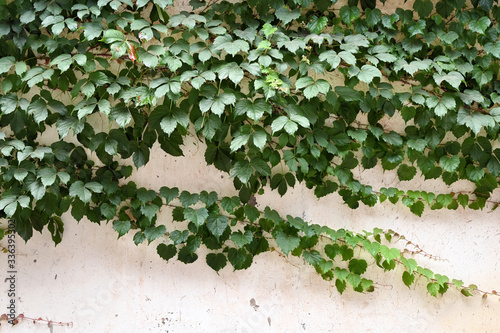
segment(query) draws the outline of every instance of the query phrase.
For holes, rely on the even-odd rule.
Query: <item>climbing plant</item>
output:
[[[1,217],[15,219],[17,233],[26,241],[47,226],[56,245],[61,241],[64,228],[62,214],[69,211],[75,219],[111,223],[120,237],[133,231],[135,244],[156,242],[159,256],[188,263],[198,260],[197,250],[203,245],[207,250],[206,263],[217,272],[229,264],[236,270],[247,269],[257,254],[278,249],[285,255],[301,257],[325,279],[332,281],[341,294],[348,286],[359,292],[374,291],[373,281],[365,276],[369,256],[385,272],[403,266],[403,283],[410,287],[418,278],[427,279],[427,290],[433,297],[455,287],[468,297],[478,288],[423,268],[407,252],[391,247],[390,241],[402,237],[393,231],[358,232],[307,223],[298,217],[279,215],[271,206],[259,211],[252,199],[267,187],[283,195],[298,182],[314,190],[315,196],[339,195],[349,207],[400,204],[420,217],[424,209],[484,209],[497,186],[500,173],[499,123],[500,119],[500,84],[498,80],[500,49],[498,22],[500,10],[495,0],[475,0],[468,6],[465,0],[411,0],[413,9],[384,10],[385,1],[367,0],[254,0],[238,2],[191,0],[192,11],[168,15],[172,0],[42,0],[36,1],[8,0],[0,3],[0,121]],[[155,143],[171,156],[182,156],[185,137],[193,134],[205,143],[205,162],[230,175],[239,196],[227,197],[200,189],[199,194],[164,186],[158,189],[140,188],[128,178],[151,159],[150,150]],[[357,179],[351,170],[359,166],[364,170],[380,166],[384,170],[394,170],[402,183],[422,174],[425,179],[438,179],[448,185],[463,179],[474,185],[472,192],[441,193],[393,188],[376,188]],[[169,229],[157,219],[163,208],[172,212],[174,223]],[[387,125],[390,118],[405,124],[400,132]],[[95,127],[96,119],[106,124]],[[484,296],[498,293],[481,291]]]

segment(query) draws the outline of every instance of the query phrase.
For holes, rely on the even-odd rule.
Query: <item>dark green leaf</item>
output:
[[[171,244],[167,245],[162,243],[157,246],[157,252],[160,257],[167,261],[172,258],[174,257],[177,252],[175,245]]]

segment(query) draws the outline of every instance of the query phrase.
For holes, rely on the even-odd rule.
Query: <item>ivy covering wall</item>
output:
[[[469,297],[477,288],[422,267],[406,253],[389,245],[395,233],[377,228],[369,232],[329,228],[291,216],[280,216],[271,206],[259,211],[252,201],[267,188],[283,195],[297,183],[304,183],[318,197],[338,194],[349,207],[397,204],[420,216],[425,209],[495,209],[498,204],[489,198],[497,188],[500,173],[499,122],[500,85],[498,81],[500,50],[498,22],[500,11],[495,0],[475,0],[468,6],[464,0],[440,1],[414,0],[412,10],[382,11],[385,1],[368,0],[339,2],[332,0],[245,1],[240,3],[191,1],[193,11],[168,16],[169,0],[30,1],[10,0],[0,4],[0,121],[1,217],[14,218],[18,235],[29,241],[35,231],[49,230],[56,245],[63,239],[64,223],[60,216],[69,211],[75,219],[100,223],[110,222],[120,237],[130,232],[136,245],[156,241],[158,254],[167,261],[174,257],[187,264],[197,260],[200,245],[210,250],[203,260],[217,272],[230,264],[236,271],[248,268],[257,254],[279,248],[284,254],[301,257],[342,293],[348,286],[359,292],[373,292],[373,282],[366,274],[367,258],[353,253],[359,247],[385,272],[403,264],[402,282],[410,287],[416,278],[427,279],[427,291],[435,297],[453,287]],[[198,193],[162,186],[159,191],[139,187],[127,178],[153,158],[149,152],[155,143],[171,156],[182,156],[185,137],[193,134],[205,143],[205,162],[229,174],[239,195],[230,198],[200,189]],[[462,179],[473,185],[471,191],[435,193],[397,188],[377,188],[354,177],[353,169],[360,167],[364,170],[379,167],[395,171],[401,183],[422,175],[426,179],[437,179],[449,186]],[[156,216],[164,207],[171,207],[174,225],[168,227]],[[391,118],[406,124],[401,132],[387,125]],[[47,144],[46,138],[56,132],[59,139]],[[498,293],[480,291],[484,296]]]

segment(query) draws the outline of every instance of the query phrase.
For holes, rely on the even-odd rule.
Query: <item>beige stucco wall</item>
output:
[[[156,254],[156,244],[135,246],[132,240],[133,232],[118,240],[110,224],[101,226],[84,220],[77,224],[68,213],[64,217],[65,231],[62,243],[55,248],[48,231],[36,235],[26,244],[17,238],[17,311],[27,317],[73,323],[69,327],[25,320],[12,328],[1,320],[0,332],[308,332],[500,332],[500,302],[496,296],[482,301],[480,296],[465,298],[452,289],[442,297],[435,298],[427,294],[423,278],[409,290],[401,281],[401,270],[382,274],[375,265],[370,265],[368,274],[377,284],[374,293],[361,294],[348,290],[340,296],[332,284],[321,279],[314,270],[301,259],[280,257],[277,253],[266,253],[255,258],[249,270],[234,272],[229,265],[217,274],[206,265],[202,251],[197,262],[189,265],[173,260],[167,263]],[[281,213],[299,216],[311,222],[358,231],[370,230],[376,227],[395,230],[440,260],[417,255],[417,261],[435,272],[476,284],[483,290],[500,290],[500,211],[445,210],[431,211],[427,208],[420,219],[400,204],[383,203],[371,208],[363,206],[356,210],[350,210],[336,193],[318,201],[310,190],[299,184],[283,197],[269,190],[257,199],[258,207],[272,206]],[[195,192],[213,190],[224,196],[236,194],[229,176],[205,165],[203,144],[192,138],[185,143],[185,157],[169,157],[156,146],[150,164],[135,173],[134,178],[138,185],[156,189],[165,185]],[[360,173],[360,177],[377,187],[390,186],[440,191],[450,191],[442,182],[415,180],[409,184],[399,184],[396,174],[379,169]],[[0,294],[0,314],[6,312],[8,282],[2,280],[2,290]],[[172,221],[166,209],[158,221],[168,226]],[[6,257],[2,255],[1,275],[6,271]],[[465,188],[471,186],[464,182],[454,186]],[[394,245],[404,246],[403,241]],[[0,245],[5,246],[5,238]]]

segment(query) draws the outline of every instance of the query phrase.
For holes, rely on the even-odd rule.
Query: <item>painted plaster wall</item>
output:
[[[73,323],[70,327],[24,321],[11,328],[2,320],[1,332],[284,332],[500,332],[500,302],[495,298],[483,300],[479,297],[465,298],[454,290],[437,299],[426,293],[424,279],[409,289],[401,281],[401,271],[380,273],[374,265],[370,265],[368,274],[377,284],[374,293],[361,294],[348,290],[340,296],[332,284],[321,279],[314,270],[300,259],[280,257],[277,253],[268,253],[256,257],[252,266],[246,271],[233,272],[229,266],[217,274],[205,264],[203,252],[199,253],[199,260],[190,266],[174,260],[167,263],[156,254],[155,244],[134,246],[131,233],[116,241],[117,235],[110,224],[101,226],[84,220],[77,224],[69,214],[64,217],[65,231],[63,242],[55,248],[48,232],[37,234],[26,244],[17,238],[17,311],[28,317]],[[370,230],[376,227],[395,230],[427,252],[442,259],[434,261],[417,254],[418,262],[438,273],[479,285],[480,289],[489,291],[500,288],[500,211],[445,210],[431,211],[427,208],[421,218],[414,216],[402,205],[378,204],[373,208],[348,209],[337,194],[318,200],[311,191],[300,184],[283,197],[267,189],[266,194],[257,197],[258,208],[269,205],[283,214],[299,216],[311,222],[358,231]],[[185,143],[185,157],[171,157],[155,146],[150,163],[133,176],[138,185],[156,189],[165,185],[195,192],[213,190],[224,196],[236,194],[228,175],[206,166],[203,157],[204,145],[192,138]],[[415,180],[409,184],[399,184],[395,173],[383,173],[380,168],[369,172],[359,172],[362,180],[369,180],[374,187],[387,186],[414,188],[439,192],[451,190],[438,181]],[[8,284],[2,278],[2,291],[0,295],[0,314],[6,312]],[[164,210],[158,223],[171,224],[169,211]],[[6,256],[2,255],[1,276],[5,274]],[[454,185],[457,190],[471,186],[465,182]]]

